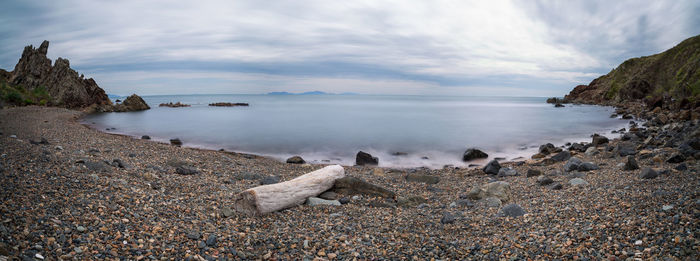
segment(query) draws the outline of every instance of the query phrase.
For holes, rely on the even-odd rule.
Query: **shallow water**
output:
[[[180,96],[143,96],[152,109],[139,112],[93,114],[85,118],[84,122],[99,129],[114,128],[111,132],[136,136],[149,135],[156,140],[164,141],[177,136],[188,146],[261,154],[283,159],[298,154],[311,163],[338,163],[352,166],[356,152],[362,150],[379,157],[381,166],[400,167],[415,167],[422,166],[438,168],[448,164],[465,166],[460,157],[467,147],[479,147],[493,157],[502,157],[511,160],[520,156],[530,157],[539,145],[548,142],[561,146],[566,142],[590,140],[589,136],[594,133],[609,134],[611,130],[626,127],[626,121],[608,116],[615,111],[610,107],[579,105],[568,105],[563,108],[556,108],[544,102],[546,98],[504,97],[388,96],[359,95],[184,95]],[[211,107],[206,104],[214,102],[248,102],[250,107]],[[158,107],[160,103],[181,101],[193,107],[176,108]],[[395,156],[397,151],[408,155]]]

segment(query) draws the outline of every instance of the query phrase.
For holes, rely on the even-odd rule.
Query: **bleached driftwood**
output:
[[[316,196],[329,189],[334,185],[336,179],[343,178],[345,175],[343,167],[339,165],[332,165],[300,176],[291,180],[285,182],[255,187],[239,193],[234,200],[233,207],[236,211],[251,215],[258,215],[276,211],[297,205],[303,204],[308,197]]]

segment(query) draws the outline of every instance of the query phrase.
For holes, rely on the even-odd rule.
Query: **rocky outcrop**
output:
[[[86,79],[71,68],[68,59],[58,58],[52,66],[51,61],[46,55],[48,50],[49,42],[45,40],[37,49],[30,45],[25,48],[21,57],[10,77],[8,82],[14,86],[21,86],[29,91],[42,87],[47,90],[51,98],[48,104],[63,106],[71,108],[82,108],[95,104],[99,106],[112,105],[104,90],[100,88],[92,78]]]
[[[213,103],[209,104],[209,106],[224,107],[231,107],[244,106],[249,106],[249,104],[247,103],[239,103],[221,102],[216,102],[218,103]]]
[[[676,46],[664,52],[654,55],[629,59],[607,74],[593,80],[590,84],[576,86],[565,98],[565,102],[613,105],[619,106],[631,102],[645,102],[650,108],[662,106],[666,108],[671,108],[681,106],[687,109],[694,109],[700,107],[700,55],[700,35],[685,40]]]

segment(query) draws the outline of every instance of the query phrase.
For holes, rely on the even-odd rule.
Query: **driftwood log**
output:
[[[308,197],[316,196],[329,189],[334,185],[336,180],[344,177],[345,175],[343,167],[338,165],[332,165],[300,176],[291,180],[285,182],[255,187],[241,192],[235,196],[233,206],[236,211],[250,215],[259,215],[268,213],[303,204]]]

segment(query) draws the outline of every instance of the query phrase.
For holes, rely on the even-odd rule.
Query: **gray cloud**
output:
[[[335,92],[482,95],[562,95],[574,85],[587,82],[606,72],[626,58],[659,52],[690,36],[700,33],[700,23],[695,16],[700,6],[696,1],[533,1],[512,2],[508,1],[363,1],[341,2],[317,1],[216,1],[193,2],[151,1],[74,1],[19,1],[7,3],[0,13],[0,34],[10,36],[0,40],[0,67],[12,70],[25,44],[38,44],[44,39],[52,40],[48,56],[69,58],[73,67],[96,79],[103,88],[112,93],[255,93],[284,90],[293,91],[321,90]]]

